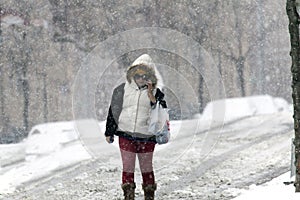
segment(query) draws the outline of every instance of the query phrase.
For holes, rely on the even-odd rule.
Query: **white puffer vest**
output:
[[[135,132],[136,133],[148,136],[152,134],[148,133],[148,129],[150,118],[150,113],[151,109],[150,100],[147,94],[147,89],[139,89],[133,80],[131,83],[126,81],[124,89],[124,93],[122,110],[120,115],[119,120],[118,126],[120,131],[124,131],[136,136]],[[156,91],[154,89],[154,94]]]

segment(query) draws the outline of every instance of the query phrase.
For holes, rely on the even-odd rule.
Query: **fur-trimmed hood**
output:
[[[163,86],[163,84],[162,79],[160,74],[156,68],[156,66],[151,57],[147,54],[144,54],[140,56],[127,68],[126,78],[129,83],[133,80],[133,76],[139,71],[143,71],[148,75],[154,86],[155,87],[157,87],[161,89]]]

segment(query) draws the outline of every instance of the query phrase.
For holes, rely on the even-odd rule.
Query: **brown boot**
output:
[[[157,184],[155,183],[156,184],[152,184],[144,185],[143,183],[142,187],[144,191],[145,200],[154,200],[154,193],[157,188]]]
[[[135,194],[135,190],[136,186],[135,183],[124,183],[126,184],[122,184],[122,188],[124,193],[124,200],[134,200]]]

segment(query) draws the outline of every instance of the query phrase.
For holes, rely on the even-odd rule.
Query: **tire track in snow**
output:
[[[240,152],[241,152],[252,147],[253,146],[270,139],[271,138],[276,137],[280,135],[285,134],[293,129],[289,127],[290,128],[288,128],[276,133],[268,133],[256,138],[255,140],[239,146],[232,149],[223,153],[220,155],[214,156],[205,160],[199,165],[195,167],[192,171],[176,180],[169,183],[165,186],[161,186],[157,192],[157,196],[162,197],[171,193],[175,191],[183,188],[187,186],[191,185],[191,183],[197,181],[203,174],[212,169],[217,167],[224,162]]]

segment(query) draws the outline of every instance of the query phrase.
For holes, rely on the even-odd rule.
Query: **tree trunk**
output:
[[[43,80],[43,117],[44,123],[48,122],[48,102],[47,87],[46,79],[47,77],[45,70],[42,74]]]
[[[244,75],[245,63],[245,58],[242,56],[240,56],[237,61],[237,75],[238,73],[241,89],[241,96],[244,97],[246,96],[246,90],[245,79]]]
[[[299,16],[296,9],[296,0],[287,0],[286,6],[286,10],[289,20],[289,27],[291,47],[291,51],[290,53],[292,60],[291,73],[292,71],[292,94],[294,109],[294,121],[295,137],[294,141],[295,149],[295,163],[296,167],[295,190],[296,192],[300,192],[300,62],[299,57],[300,53],[299,32]]]
[[[26,33],[23,33],[23,60],[21,66],[22,72],[22,76],[21,78],[24,101],[23,114],[23,118],[24,130],[27,137],[29,125],[28,119],[29,117],[29,86],[27,72],[28,68],[29,58],[28,50],[26,38]]]
[[[1,14],[0,17],[0,60],[1,58],[0,63],[0,139],[1,137],[1,129],[3,129],[4,125],[4,117],[5,113],[4,108],[5,107],[4,100],[4,94],[3,89],[4,91],[3,80],[3,71],[2,73],[3,63],[2,65],[3,61],[2,60],[3,56],[2,49],[3,49],[2,44],[2,36],[1,19]],[[0,6],[0,13],[2,12],[2,8]]]

